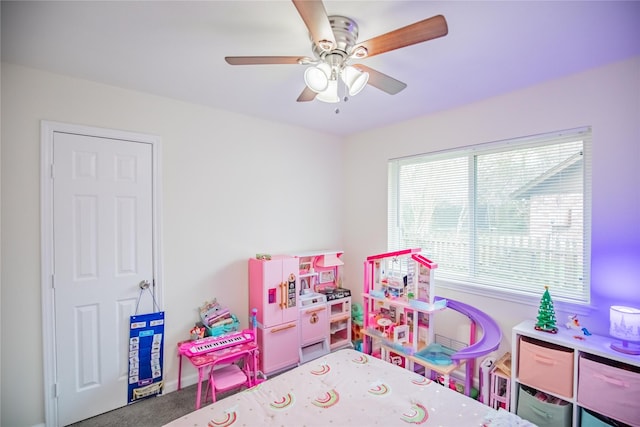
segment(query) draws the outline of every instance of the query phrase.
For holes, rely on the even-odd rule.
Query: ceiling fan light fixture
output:
[[[225,57],[226,62],[232,65],[297,64],[311,66],[303,72],[306,86],[298,98],[297,102],[305,102],[318,99],[324,102],[341,102],[337,92],[338,80],[343,80],[345,88],[339,92],[345,102],[352,96],[358,94],[371,79],[373,86],[391,95],[395,95],[406,88],[406,84],[389,76],[364,65],[357,65],[358,69],[353,70],[347,64],[350,59],[364,59],[448,35],[448,25],[444,16],[438,15],[407,25],[358,43],[359,29],[357,23],[351,18],[340,15],[328,15],[323,4],[323,0],[293,0],[294,5],[308,30],[313,57],[279,56],[249,56]]]
[[[310,67],[305,70],[304,76],[305,84],[312,90],[317,93],[320,93],[327,89],[327,88],[331,74],[331,67],[325,63],[318,64],[320,65]]]
[[[338,103],[340,100],[338,96],[338,80],[329,80],[327,88],[323,91],[318,94],[315,99],[323,102],[330,103]]]
[[[341,73],[341,77],[348,89],[349,95],[354,96],[360,92],[364,88],[368,82],[369,76],[369,72],[363,72],[354,67],[349,65],[344,68]]]

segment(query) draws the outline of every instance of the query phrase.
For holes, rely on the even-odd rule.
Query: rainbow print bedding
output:
[[[417,374],[351,349],[343,349],[312,361],[268,380],[251,389],[235,394],[171,422],[168,427],[276,426],[408,426],[412,424],[456,427],[493,425],[489,420],[498,412],[457,392],[441,386]]]

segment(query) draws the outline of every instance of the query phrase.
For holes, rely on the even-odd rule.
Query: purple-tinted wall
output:
[[[634,237],[633,242],[601,242],[592,244],[592,305],[596,310],[583,322],[590,331],[598,334],[607,335],[609,326],[609,306],[614,305],[622,305],[640,308],[640,233],[636,227],[630,237]]]

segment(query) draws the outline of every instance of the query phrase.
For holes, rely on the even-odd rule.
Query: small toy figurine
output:
[[[190,335],[192,340],[202,339],[204,336],[206,330],[205,328],[198,325],[195,325],[190,331]]]
[[[361,326],[363,325],[363,320],[364,316],[363,307],[361,304],[357,303],[353,303],[351,307],[351,312],[352,322]]]
[[[566,328],[569,329],[574,329],[579,330],[586,336],[590,336],[591,334],[587,329],[587,328],[581,326],[576,313],[568,316],[569,321],[565,324]]]
[[[581,329],[579,321],[577,317],[577,314],[573,314],[568,316],[568,321],[565,325],[567,329]]]

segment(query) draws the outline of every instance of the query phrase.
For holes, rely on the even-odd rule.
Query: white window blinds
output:
[[[438,278],[466,285],[487,287],[507,292],[540,295],[548,284],[555,298],[576,302],[589,302],[590,206],[590,159],[591,129],[584,128],[550,134],[476,146],[471,148],[390,160],[388,171],[388,239],[389,251],[419,246],[438,266]]]

